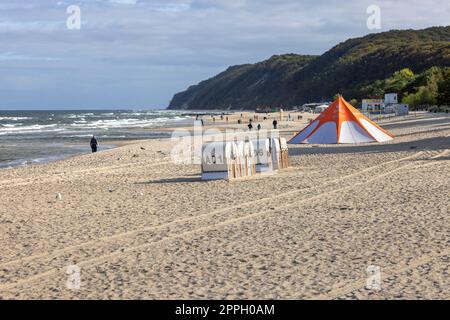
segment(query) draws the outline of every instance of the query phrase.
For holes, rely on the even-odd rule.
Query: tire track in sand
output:
[[[41,184],[50,182],[59,181],[62,179],[74,179],[78,178],[80,174],[83,174],[91,172],[96,173],[102,173],[118,169],[123,169],[127,168],[131,166],[140,166],[141,168],[150,167],[154,167],[172,163],[169,161],[164,161],[155,163],[151,163],[149,160],[145,162],[140,162],[129,164],[109,166],[100,168],[93,168],[83,169],[72,172],[68,174],[56,173],[49,177],[43,178],[34,178],[34,180],[24,179],[21,178],[5,180],[0,181],[0,188],[7,187],[9,188],[14,187],[22,186],[39,183]]]
[[[100,238],[79,244],[58,249],[53,251],[26,257],[11,261],[0,263],[0,268],[18,262],[25,262],[38,257],[54,254],[60,254],[73,249],[77,249],[92,244],[96,244],[100,241],[104,241],[117,239],[142,232],[145,232],[177,224],[185,224],[198,219],[214,215],[235,209],[239,209],[245,206],[250,206],[259,203],[291,196],[302,191],[310,191],[311,188],[302,188],[291,191],[267,197],[249,201],[236,205],[234,205],[191,217],[177,220],[160,225],[154,226],[150,226],[116,234],[111,236]],[[394,160],[363,169],[345,176],[326,181],[319,185],[312,188],[315,189],[323,189],[324,186],[331,184],[337,183],[342,181],[379,168],[383,166],[417,158],[421,156],[424,152],[418,152],[417,154],[399,159]]]
[[[212,220],[208,219],[204,225],[199,227],[194,223],[193,228],[187,231],[175,230],[159,236],[152,239],[148,239],[148,235],[142,234],[136,236],[144,236],[143,240],[145,240],[143,244],[139,240],[137,245],[133,245],[123,248],[123,244],[116,246],[116,250],[105,254],[95,255],[91,258],[87,257],[88,259],[78,261],[77,265],[82,266],[94,264],[131,252],[148,247],[153,246],[166,241],[205,231],[232,224],[248,219],[257,217],[271,211],[266,209],[253,214],[235,217],[231,217],[220,223],[215,223],[216,219]],[[376,175],[365,181],[321,193],[314,196],[302,199],[293,203],[288,203],[276,209],[285,208],[304,202],[325,196],[331,194],[348,190],[361,185],[366,184],[375,180],[389,175],[397,171],[410,167],[416,163],[411,163],[393,169],[384,173]],[[38,273],[16,281],[16,282],[0,285],[0,289],[4,290],[21,284],[36,280],[56,272],[67,265],[67,260],[57,266],[52,266],[50,270]],[[24,261],[24,259],[28,260],[32,260],[39,256],[32,256],[23,259],[10,262],[0,265],[3,267],[7,264],[11,264]],[[45,258],[55,257],[50,261],[56,261],[55,252],[47,254],[39,255]],[[73,247],[60,249],[56,254],[62,254],[74,249]],[[392,161],[397,162],[407,159],[416,158],[423,153],[412,156]],[[40,272],[43,267],[48,267],[48,261],[44,261],[44,264],[37,268]],[[142,232],[147,230],[143,230],[131,231],[132,232]],[[198,217],[189,218],[189,220],[199,219]],[[230,209],[229,207],[221,210],[222,212]],[[77,247],[78,248],[87,244],[79,244]],[[346,178],[344,177],[334,180],[341,180]],[[371,169],[361,170],[365,172]],[[182,227],[186,228],[185,223]],[[372,170],[378,166],[372,167]],[[99,239],[94,241],[98,243]],[[359,174],[355,173],[352,176]],[[173,223],[179,223],[178,221]],[[156,227],[161,228],[162,226]]]
[[[442,257],[450,254],[450,248],[442,252],[423,256],[418,259],[414,260],[408,264],[404,263],[394,268],[390,268],[386,271],[382,268],[382,277],[386,279],[393,276],[397,275],[416,268],[420,266],[438,259]],[[338,288],[334,288],[328,293],[312,297],[313,299],[322,300],[327,300],[336,299],[340,297],[359,290],[365,288],[366,284],[367,278],[362,278],[342,285],[338,285]]]

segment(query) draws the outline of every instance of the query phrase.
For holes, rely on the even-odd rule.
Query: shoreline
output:
[[[238,111],[225,113],[229,118],[229,123],[222,120],[212,121],[212,116],[216,115],[220,116],[220,114],[210,114],[215,110],[208,110],[204,112],[205,123],[204,130],[212,129],[227,130],[246,130],[246,120],[256,115],[260,117],[268,117],[267,121],[256,121],[264,124],[269,127],[271,126],[271,120],[279,118],[280,112],[270,113],[256,113],[253,111]],[[313,119],[319,115],[315,114],[294,111],[287,111],[283,113],[286,118],[288,114],[292,114],[292,120],[288,121],[280,121],[280,127],[279,131],[283,136],[288,137],[296,133],[308,124],[308,119]],[[23,163],[5,167],[0,167],[0,171],[32,166],[37,166],[60,161],[92,153],[88,150],[71,154],[63,155],[48,155],[48,159],[40,159],[36,163],[32,160],[28,160]],[[125,146],[155,140],[162,140],[170,141],[171,137],[156,137],[149,139],[140,139],[108,140],[101,141],[101,146],[107,145],[107,148],[99,151],[100,152],[111,150]],[[406,119],[415,118],[423,116],[434,117],[448,117],[448,114],[444,113],[413,112],[408,116],[400,116],[384,118],[377,122],[382,125],[386,122],[397,122]],[[179,125],[145,129],[151,132],[172,132],[175,130],[186,130],[192,133],[194,128],[181,123]],[[66,143],[64,144],[73,146],[86,146],[88,143],[77,142]],[[236,121],[242,118],[243,124],[237,126]],[[299,116],[303,116],[301,120],[296,119]]]
[[[186,125],[192,121],[192,117],[183,112],[176,112],[161,110],[143,110],[139,111],[131,110],[58,110],[44,111],[30,110],[28,111],[0,111],[0,168],[4,168],[22,166],[37,163],[44,163],[66,158],[74,155],[83,154],[90,151],[89,142],[90,138],[93,134],[102,141],[106,149],[113,148],[112,144],[123,145],[126,140],[137,140],[164,136],[168,134],[157,130],[163,126],[173,127]]]
[[[246,119],[251,117],[256,113],[252,112],[225,113],[225,116],[228,116],[230,121],[227,123],[218,119],[216,122],[211,121],[213,116],[220,117],[219,111],[209,110],[203,111],[203,117],[205,120],[205,127],[202,129],[207,130],[213,128],[220,128],[221,130],[232,129],[246,129],[245,120],[243,125],[236,125],[237,119],[240,118],[240,114],[244,114],[242,119]],[[21,163],[10,166],[1,167],[0,170],[8,170],[20,167],[24,167],[41,165],[58,161],[62,161],[69,158],[90,154],[90,150],[80,150],[79,152],[66,154],[50,154],[44,159],[39,158],[39,161],[29,160],[16,160]],[[109,147],[98,152],[102,152],[124,146],[137,143],[154,140],[159,140],[163,139],[170,140],[170,137],[156,137],[148,139],[138,139],[110,140],[108,139],[99,141],[101,146],[106,145]],[[173,124],[163,127],[145,128],[145,132],[164,133],[169,133],[178,130],[186,130],[191,132],[193,130],[193,126],[188,126],[184,123],[175,124]],[[80,146],[88,148],[89,140],[85,143],[79,142],[62,142],[68,148],[71,146]],[[273,113],[269,115],[271,119],[276,118],[279,113]],[[196,112],[191,113],[195,116]],[[131,127],[130,132],[134,131]],[[192,117],[188,122],[194,119]]]
[[[229,118],[229,123],[222,120],[212,121],[210,113],[205,113],[205,125],[203,130],[213,129],[226,130],[245,130],[246,126],[245,120],[247,120],[255,115],[262,117],[267,116],[269,120],[263,121],[258,121],[270,127],[272,119],[279,119],[280,112],[270,113],[257,113],[250,111],[238,111],[225,113]],[[279,131],[283,136],[287,137],[296,133],[308,124],[308,119],[313,119],[319,115],[315,114],[293,111],[291,112],[287,111],[283,115],[291,114],[293,120],[289,121],[280,121],[280,127]],[[29,161],[25,164],[18,164],[13,166],[1,167],[0,170],[8,170],[18,168],[43,165],[89,154],[92,153],[88,150],[76,153],[64,155],[49,155],[47,159],[43,159],[37,162]],[[171,137],[156,137],[149,139],[142,139],[106,140],[102,141],[100,146],[107,145],[108,147],[97,152],[102,152],[119,148],[125,146],[146,142],[154,140],[170,141]],[[172,132],[175,130],[186,130],[192,133],[194,128],[185,124],[178,124],[180,125],[145,129],[151,132]],[[426,115],[430,117],[445,117],[449,115],[445,113],[439,113],[415,112],[405,118],[414,118]],[[396,117],[384,118],[378,123],[382,124],[386,122],[401,121],[406,117],[398,116]],[[75,142],[71,142],[70,146],[84,146],[89,143]],[[237,126],[236,121],[243,118],[243,124]],[[301,120],[296,119],[298,116],[303,116]],[[213,110],[203,111],[205,112],[216,112]],[[243,117],[240,116],[242,113]],[[69,143],[64,144],[69,145]]]

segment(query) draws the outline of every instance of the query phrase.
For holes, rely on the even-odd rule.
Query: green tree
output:
[[[353,106],[356,107],[358,107],[358,100],[356,99],[352,99],[348,102]]]
[[[385,93],[392,92],[400,92],[408,85],[413,81],[417,78],[416,77],[413,72],[413,71],[408,68],[405,68],[401,70],[394,73],[390,78],[386,79],[384,85],[384,89]]]
[[[444,105],[449,106],[450,104],[450,76],[438,83],[438,88],[437,103],[442,106]]]
[[[407,87],[411,85],[417,78],[411,70],[407,68],[394,72],[390,77],[383,80],[377,80],[370,84],[362,88],[364,96],[372,98],[382,99],[386,93],[398,93],[401,98]]]
[[[444,73],[446,72],[445,68],[433,67],[427,70],[418,76],[416,81],[414,81],[413,86],[419,89],[426,86],[427,90],[422,89],[422,100],[430,101],[430,104],[437,104],[437,99],[439,88],[439,83],[443,81],[444,77]]]
[[[404,93],[402,101],[403,104],[407,104],[409,105],[411,109],[415,109],[416,105],[416,98],[415,94],[406,92],[407,93]]]
[[[420,86],[422,87],[419,87],[416,93],[412,93],[410,94],[406,93],[402,99],[402,103],[408,104],[412,109],[416,109],[418,106],[425,105],[432,105],[436,104],[436,98],[434,94],[431,89],[425,86]]]
[[[343,95],[340,93],[336,93],[333,98],[333,101],[337,99],[339,97]]]

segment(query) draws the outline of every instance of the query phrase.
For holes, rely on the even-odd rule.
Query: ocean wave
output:
[[[120,134],[120,138],[126,138],[129,133],[125,133],[126,129],[134,130],[138,129],[157,128],[174,126],[181,122],[191,120],[191,116],[178,112],[156,111],[146,111],[134,110],[136,111],[100,112],[79,112],[55,113],[55,117],[52,120],[48,118],[50,114],[44,114],[34,117],[27,114],[23,115],[12,116],[8,114],[4,114],[0,119],[9,120],[0,122],[0,135],[3,139],[9,135],[20,135],[20,138],[28,139],[25,135],[29,135],[31,139],[37,138],[47,139],[52,133],[59,138],[71,138],[71,135],[75,135],[74,138],[85,138],[94,133],[98,134],[103,133],[114,134],[116,129]],[[130,139],[136,138],[136,133],[130,132],[129,135]],[[27,120],[19,122],[20,119]]]
[[[12,121],[16,121],[27,120],[34,119],[31,117],[0,117],[0,121],[5,121],[3,120]]]
[[[69,126],[80,128],[90,128],[88,129],[97,128],[101,129],[104,128],[126,128],[147,127],[151,127],[157,124],[176,122],[188,119],[184,117],[176,117],[172,118],[166,117],[162,118],[146,119],[131,118],[127,119],[110,119],[91,121],[92,122],[84,121],[76,121]]]
[[[23,134],[39,132],[54,132],[66,130],[63,128],[59,128],[58,129],[57,124],[51,124],[49,125],[38,125],[24,126],[14,127],[0,128],[0,135],[13,134]]]
[[[0,124],[0,128],[3,127],[8,128],[12,128],[23,125],[23,123],[17,123],[13,124]]]
[[[63,118],[72,119],[76,119],[88,117],[95,117],[95,116],[99,117],[103,116],[100,114],[94,115],[94,113],[82,113],[76,114],[72,113],[70,114],[64,115]]]
[[[65,132],[64,133],[65,135],[70,138],[88,138],[92,137],[92,134],[73,134]]]

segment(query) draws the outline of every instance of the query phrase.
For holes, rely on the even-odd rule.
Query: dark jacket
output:
[[[98,144],[97,140],[94,138],[92,138],[90,142],[90,146],[93,147],[93,146],[97,146]]]

